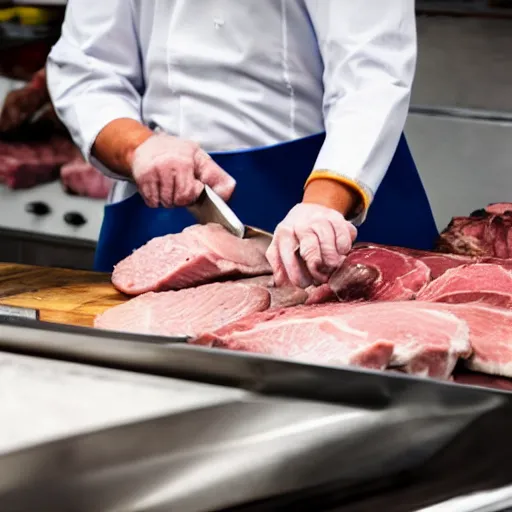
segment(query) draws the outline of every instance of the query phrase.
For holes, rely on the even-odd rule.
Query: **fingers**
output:
[[[336,211],[318,205],[302,204],[292,209],[285,220],[278,227],[275,232],[274,239],[268,251],[267,256],[274,272],[276,285],[283,285],[286,281],[302,288],[306,288],[312,284],[319,285],[326,283],[331,275],[342,263],[350,250],[357,231],[341,214]]]
[[[331,230],[325,229],[323,235],[320,229],[316,230],[312,227],[308,227],[304,230],[298,229],[298,237],[300,245],[299,253],[306,267],[313,278],[315,284],[321,284],[325,283],[337,264],[339,260],[334,244],[334,235]],[[324,236],[327,232],[328,236]]]
[[[163,206],[168,208],[176,206],[187,206],[194,203],[202,192],[206,183],[225,200],[229,199],[235,187],[235,180],[215,163],[208,154],[201,150],[196,143],[183,140],[163,134],[157,134],[147,140],[135,151],[132,162],[132,174],[147,205],[151,207]]]
[[[279,249],[279,254],[281,266],[281,271],[278,279],[276,279],[276,285],[280,286],[289,282],[296,286],[305,288],[313,283],[313,279],[307,268],[302,264],[301,257],[299,250],[299,241],[292,230],[284,229],[278,235],[277,242]]]
[[[151,208],[156,208],[159,206],[160,202],[159,178],[157,173],[147,176],[138,183],[139,190],[147,206]]]
[[[179,169],[175,174],[175,188],[173,201],[173,205],[180,207],[189,205],[194,203],[202,192],[204,185],[194,177],[193,169],[182,169],[180,173]]]
[[[208,185],[225,201],[229,200],[236,186],[236,181],[232,177],[213,161],[210,155],[200,149],[198,149],[195,154],[195,176],[200,182]]]

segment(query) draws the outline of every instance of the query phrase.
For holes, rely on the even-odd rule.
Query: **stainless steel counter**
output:
[[[45,325],[22,320],[0,321],[0,350],[26,354],[0,358],[0,381],[2,417],[11,416],[3,427],[0,421],[0,437],[14,436],[0,448],[0,510],[68,510],[71,502],[73,512],[148,511],[210,512],[216,510],[320,510],[411,512],[443,500],[512,484],[510,432],[512,425],[512,394],[461,386],[395,374],[313,366],[258,356],[210,349],[159,339]],[[27,354],[79,361],[81,365],[27,358]],[[106,369],[88,367],[91,362]]]
[[[103,368],[0,352],[0,454],[68,436],[155,417],[240,400],[246,393],[242,390]]]

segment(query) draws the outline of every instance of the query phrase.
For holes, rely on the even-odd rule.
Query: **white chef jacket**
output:
[[[312,172],[353,184],[363,193],[369,204],[391,161],[405,123],[416,62],[415,0],[68,0],[62,36],[49,55],[47,70],[49,89],[56,111],[87,159],[110,175],[118,178],[91,156],[91,148],[99,132],[110,122],[118,118],[132,118],[173,135],[197,141],[207,152],[252,148],[271,145],[326,131],[326,138]],[[110,200],[115,202],[134,194],[135,187],[125,181],[118,181]]]

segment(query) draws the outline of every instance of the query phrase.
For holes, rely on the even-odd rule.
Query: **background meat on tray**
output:
[[[477,210],[467,217],[455,217],[441,234],[436,245],[436,250],[441,252],[480,257],[512,258],[512,212],[510,203],[496,203],[484,209]]]
[[[270,305],[270,294],[266,288],[252,284],[232,283],[215,283],[178,291],[150,292],[108,310],[95,319],[95,328],[161,336],[196,336],[208,331],[213,330],[250,314],[268,309]]]
[[[63,165],[60,171],[60,177],[64,188],[73,193],[82,196],[98,199],[105,199],[107,198],[113,183],[113,180],[109,178],[79,156],[79,157]]]
[[[502,265],[486,263],[480,263],[458,267],[447,271],[443,275],[428,285],[418,296],[418,300],[433,302],[462,303],[477,302],[507,308],[512,308],[512,271]]]
[[[219,225],[209,224],[204,226],[196,225],[187,228],[181,233],[155,238],[126,258],[115,267],[112,277],[112,282],[117,289],[129,295],[136,295],[151,291],[176,290],[234,276],[254,276],[271,274],[271,268],[265,256],[269,241],[262,237],[250,239],[237,238]]]
[[[48,140],[29,143],[19,142],[0,142],[0,181],[11,188],[16,189],[30,188],[37,185],[58,179],[60,167],[72,158],[76,158],[78,151],[72,142],[61,136],[54,136]]]
[[[251,315],[211,333],[199,337],[194,343],[233,350],[253,352],[298,360],[311,363],[334,365],[353,365],[376,369],[399,367],[404,371],[417,375],[441,378],[449,378],[459,358],[468,357],[471,351],[467,324],[450,312],[434,310],[429,304],[425,307],[419,302],[376,302],[363,304],[335,303],[276,310]]]
[[[353,249],[348,255],[341,266],[330,278],[328,284],[311,291],[308,303],[318,303],[336,299],[343,301],[352,301],[373,300],[377,301],[402,300],[411,300],[426,287],[432,277],[429,267],[415,257],[380,246],[361,246]]]

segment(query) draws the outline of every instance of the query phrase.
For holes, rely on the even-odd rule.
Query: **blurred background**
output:
[[[419,59],[406,133],[440,229],[455,215],[464,215],[491,202],[512,201],[512,0],[416,0]],[[0,261],[6,261],[73,268],[91,268],[109,183],[86,166],[70,145],[67,135],[51,116],[43,113],[35,124],[26,124],[14,134],[0,134]],[[58,39],[66,2],[62,0],[0,1],[0,105],[10,92],[24,87],[43,66],[52,44]]]

